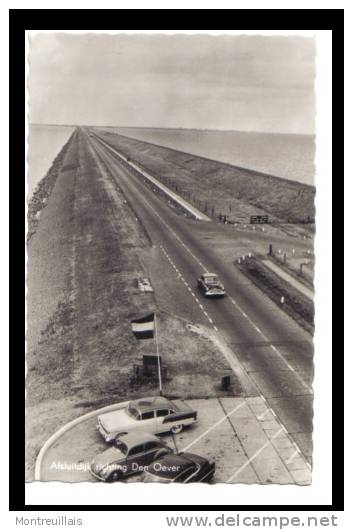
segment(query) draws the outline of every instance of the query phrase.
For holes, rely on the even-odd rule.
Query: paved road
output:
[[[209,238],[231,228],[216,222],[203,222],[186,218],[172,210],[161,197],[143,183],[141,179],[122,165],[121,160],[94,138],[84,134],[99,157],[110,170],[116,182],[123,192],[150,236],[154,245],[161,250],[161,255],[165,260],[165,274],[177,274],[180,281],[180,290],[184,292],[185,312],[192,303],[198,308],[197,318],[201,323],[211,325],[222,334],[254,383],[260,395],[264,396],[270,406],[309,460],[311,456],[312,400],[313,349],[311,336],[276,306],[258,289],[244,280],[243,276],[233,265],[222,260],[209,242]],[[196,288],[196,278],[205,270],[216,272],[225,284],[229,296],[218,300],[202,299]],[[267,237],[263,234],[254,233],[247,237]]]

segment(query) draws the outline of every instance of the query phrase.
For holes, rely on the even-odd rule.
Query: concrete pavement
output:
[[[311,483],[311,473],[307,464],[270,409],[261,397],[243,398],[232,397],[230,398],[188,400],[189,405],[198,411],[198,423],[175,436],[168,434],[163,436],[164,441],[178,452],[185,450],[216,459],[216,467],[215,482],[258,484],[291,484],[306,485]],[[91,459],[108,447],[95,428],[99,411],[92,417],[84,418],[56,439],[55,443],[49,447],[43,457],[40,468],[40,477],[42,481],[62,481],[69,482],[96,481],[89,473],[88,466]],[[139,481],[141,475],[134,475],[126,479],[130,482]]]

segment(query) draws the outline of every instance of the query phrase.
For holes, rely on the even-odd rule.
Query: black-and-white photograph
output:
[[[139,33],[68,33],[63,32],[37,33],[29,38],[28,76],[27,271],[26,399],[26,482],[189,483],[310,486],[315,458],[312,441],[313,429],[315,218],[315,114],[316,38],[297,35],[235,35]]]

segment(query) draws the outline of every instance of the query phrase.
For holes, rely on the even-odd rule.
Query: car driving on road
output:
[[[132,474],[144,471],[146,467],[154,461],[172,452],[172,449],[155,436],[148,433],[140,432],[134,432],[134,433],[122,435],[115,440],[114,446],[95,457],[90,464],[90,471],[93,476],[102,481],[112,482],[123,478]]]
[[[197,282],[198,289],[207,297],[221,297],[225,295],[225,290],[223,285],[218,278],[217,274],[207,272],[201,275]]]
[[[111,442],[119,435],[136,431],[142,431],[154,434],[159,434],[170,431],[174,434],[180,433],[184,426],[190,425],[196,422],[198,413],[182,400],[175,400],[171,401],[164,397],[158,396],[154,397],[144,398],[132,401],[124,408],[98,416],[98,423],[97,428],[107,443]]]
[[[211,480],[215,472],[215,464],[214,460],[190,453],[181,453],[179,454],[167,454],[156,460],[148,466],[144,473],[143,482],[158,482],[167,483],[176,482],[180,483],[203,482],[207,482]]]

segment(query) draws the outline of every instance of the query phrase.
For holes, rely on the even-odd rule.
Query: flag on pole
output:
[[[137,339],[149,339],[154,337],[155,323],[155,316],[154,312],[141,318],[132,320],[131,322],[132,330],[134,334]]]

